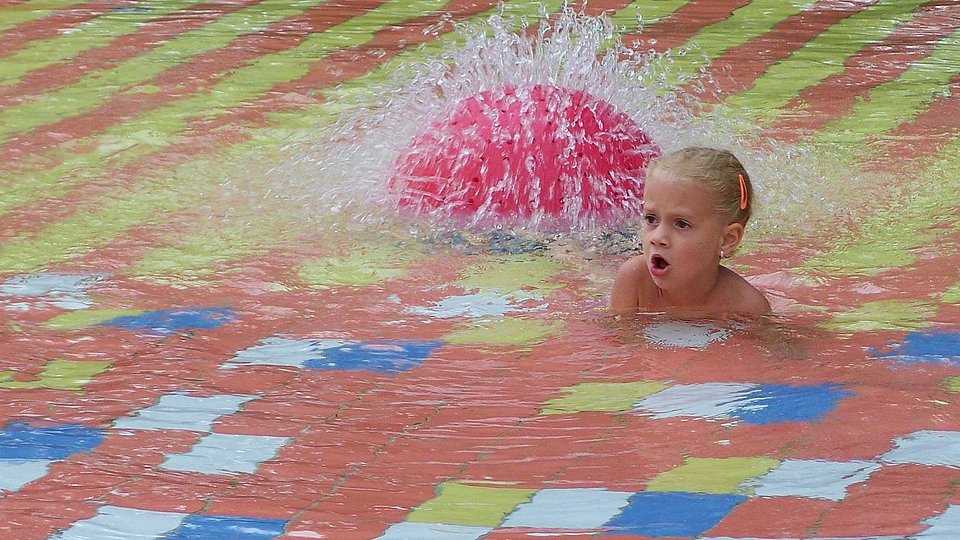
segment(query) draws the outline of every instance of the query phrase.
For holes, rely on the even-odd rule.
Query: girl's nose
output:
[[[668,240],[667,235],[662,227],[659,227],[654,230],[650,232],[649,238],[651,243],[659,246],[665,246],[668,244]]]

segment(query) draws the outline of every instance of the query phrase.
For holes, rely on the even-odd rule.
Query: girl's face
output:
[[[644,191],[644,204],[642,236],[644,255],[650,275],[657,286],[666,293],[674,293],[679,297],[687,297],[694,301],[698,300],[715,285],[719,272],[720,253],[729,239],[725,233],[731,227],[717,209],[718,203],[715,195],[696,182],[667,171],[657,171],[648,176]]]

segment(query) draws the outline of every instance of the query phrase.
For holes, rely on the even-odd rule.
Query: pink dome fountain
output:
[[[489,218],[545,219],[565,224],[604,223],[641,212],[645,165],[660,154],[660,149],[640,126],[625,114],[587,92],[546,85],[527,87],[503,87],[461,100],[448,118],[432,123],[409,144],[408,151],[397,160],[396,173],[388,184],[398,195],[401,209],[418,214],[429,213],[483,223]]]

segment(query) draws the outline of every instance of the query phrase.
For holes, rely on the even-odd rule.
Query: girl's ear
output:
[[[738,222],[734,222],[724,227],[722,232],[720,249],[727,254],[732,254],[742,241],[744,235],[745,229],[743,224]]]

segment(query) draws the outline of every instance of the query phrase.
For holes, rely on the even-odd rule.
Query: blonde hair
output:
[[[668,171],[678,176],[701,183],[717,196],[719,212],[729,217],[731,223],[736,222],[746,225],[751,216],[754,198],[753,189],[748,173],[735,155],[728,151],[702,147],[688,147],[661,157],[651,162],[647,170],[647,177],[660,171]]]

